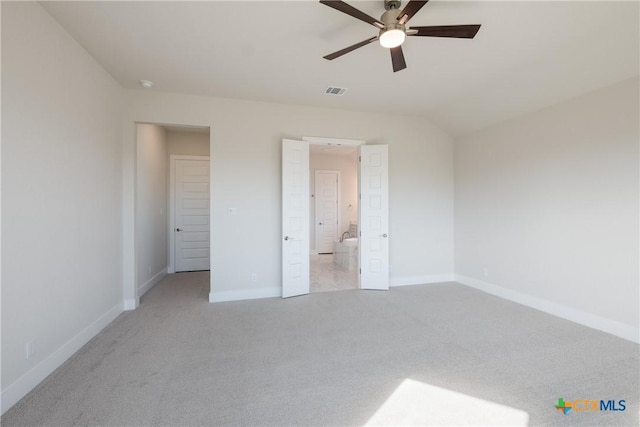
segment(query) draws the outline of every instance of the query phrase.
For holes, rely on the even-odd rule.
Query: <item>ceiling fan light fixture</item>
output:
[[[402,29],[394,28],[384,31],[382,31],[379,37],[380,45],[386,48],[393,48],[402,45],[405,40],[406,36],[405,32]]]
[[[375,27],[379,30],[378,35],[367,39],[325,56],[323,58],[329,60],[333,60],[355,50],[370,44],[378,40],[381,46],[389,49],[394,73],[406,69],[406,63],[401,45],[403,44],[407,36],[428,37],[443,37],[463,39],[470,39],[474,38],[481,25],[450,25],[406,27],[410,19],[430,0],[409,0],[401,11],[400,8],[401,4],[400,0],[384,0],[385,11],[379,20],[376,19],[356,8],[341,0],[337,1],[320,0],[320,3]]]

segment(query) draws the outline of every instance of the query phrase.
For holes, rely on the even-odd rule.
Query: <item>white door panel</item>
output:
[[[308,142],[284,139],[282,149],[282,262],[283,286],[282,297],[287,297],[308,294],[310,289],[309,270],[309,148]]]
[[[174,231],[175,239],[174,255],[175,271],[197,271],[210,269],[209,248],[209,160],[197,160],[175,159],[175,192],[174,196],[175,206],[175,227]]]
[[[359,181],[360,189],[360,228],[359,251],[360,287],[364,289],[380,289],[389,290],[389,231],[388,192],[388,145],[362,145],[360,149]]]
[[[316,206],[315,211],[316,222],[315,226],[316,230],[316,248],[319,253],[333,253],[333,242],[338,238],[338,211],[339,189],[339,171],[325,171],[317,170],[315,173],[315,202]]]

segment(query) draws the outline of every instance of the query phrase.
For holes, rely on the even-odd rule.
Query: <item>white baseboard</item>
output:
[[[211,291],[209,295],[209,302],[212,303],[217,302],[232,301],[267,298],[278,297],[282,296],[282,287],[270,287],[268,288],[258,288],[219,292]]]
[[[636,343],[640,343],[640,329],[623,323],[592,314],[584,311],[509,289],[476,279],[461,275],[455,275],[456,282],[457,282],[505,299],[536,309],[561,318],[595,329],[611,334]]]
[[[165,267],[158,272],[152,277],[148,281],[138,288],[138,299],[142,296],[161,280],[168,274],[168,267]]]
[[[120,303],[113,307],[84,329],[35,366],[13,383],[6,387],[1,393],[0,403],[2,415],[3,414],[33,389],[63,363],[122,313],[122,304]]]
[[[437,275],[426,275],[410,276],[390,277],[390,286],[393,287],[411,285],[428,284],[454,281],[454,274],[441,274]]]

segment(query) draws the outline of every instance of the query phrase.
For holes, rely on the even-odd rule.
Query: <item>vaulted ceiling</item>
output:
[[[425,117],[455,135],[465,134],[639,74],[639,3],[602,1],[466,1],[430,0],[411,21],[412,25],[482,24],[475,40],[411,37],[402,45],[408,68],[393,74],[389,52],[376,42],[329,62],[322,56],[378,34],[374,27],[313,1],[109,2],[42,2],[43,7],[125,88],[138,88],[139,79],[153,80],[153,91],[169,92],[412,115]],[[351,1],[352,5],[377,19],[384,12],[383,1]],[[343,96],[324,95],[328,85],[349,88]]]

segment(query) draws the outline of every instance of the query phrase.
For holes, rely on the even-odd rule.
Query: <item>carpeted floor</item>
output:
[[[639,425],[639,345],[508,302],[455,283],[395,288],[389,291],[349,291],[320,293],[284,300],[280,298],[208,304],[208,272],[172,274],[145,295],[138,310],[123,314],[0,419],[3,426],[74,425],[321,425],[344,426],[369,424],[404,425]],[[569,411],[566,415],[554,408],[561,396],[566,401],[581,399],[626,400],[626,411]]]

